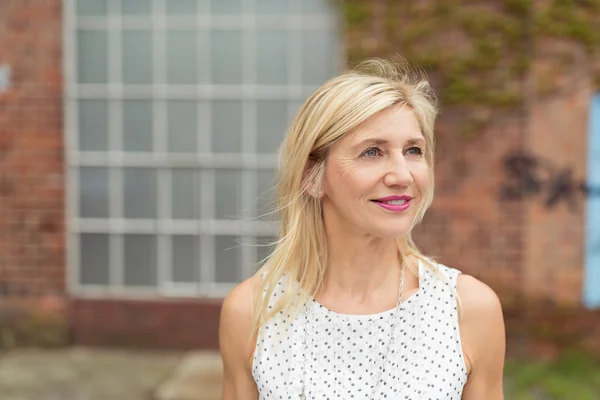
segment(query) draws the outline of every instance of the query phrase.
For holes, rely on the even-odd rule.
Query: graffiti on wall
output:
[[[547,209],[552,209],[563,202],[573,211],[578,210],[579,198],[587,196],[600,196],[600,187],[591,187],[586,184],[585,180],[574,178],[572,168],[559,166],[549,160],[526,153],[517,153],[506,156],[503,160],[503,167],[505,175],[505,180],[501,185],[499,194],[501,199],[510,200],[529,198],[536,198],[541,200]]]

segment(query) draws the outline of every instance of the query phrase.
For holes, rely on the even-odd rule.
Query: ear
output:
[[[318,164],[315,160],[309,159],[303,174],[302,189],[310,196],[318,199],[323,196],[323,192],[321,188],[322,172],[322,164]]]

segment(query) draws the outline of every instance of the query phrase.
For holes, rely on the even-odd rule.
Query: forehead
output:
[[[348,134],[340,141],[345,145],[353,145],[368,139],[378,139],[398,143],[412,140],[423,139],[419,123],[413,111],[409,106],[403,105],[396,105],[380,112],[365,121]]]

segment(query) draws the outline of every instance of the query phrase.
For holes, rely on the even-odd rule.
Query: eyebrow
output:
[[[380,146],[385,146],[389,144],[389,141],[385,139],[371,138],[372,139],[367,139],[360,142],[352,147],[353,151],[357,151],[367,146],[371,146],[375,145]],[[426,141],[422,138],[413,138],[406,141],[405,145],[419,145],[424,146]]]

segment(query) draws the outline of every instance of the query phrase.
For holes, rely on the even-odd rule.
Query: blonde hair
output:
[[[397,239],[399,251],[405,260],[412,256],[423,261],[431,270],[438,271],[419,250],[412,239],[412,230],[422,219],[433,199],[434,124],[437,112],[435,95],[423,72],[410,67],[405,61],[394,63],[380,59],[372,59],[363,62],[327,82],[308,98],[297,114],[280,149],[280,168],[277,187],[277,197],[281,223],[280,236],[273,251],[256,274],[260,277],[259,293],[255,298],[253,320],[253,337],[257,336],[262,326],[270,319],[278,314],[295,314],[306,301],[317,293],[323,282],[326,267],[327,251],[324,228],[321,216],[321,201],[309,195],[306,189],[319,185],[324,171],[328,149],[346,134],[377,113],[396,105],[405,105],[411,108],[418,121],[426,143],[425,158],[429,166],[430,189],[424,193],[415,217],[407,234]],[[274,305],[270,301],[276,288],[280,289],[285,276],[283,294]]]

